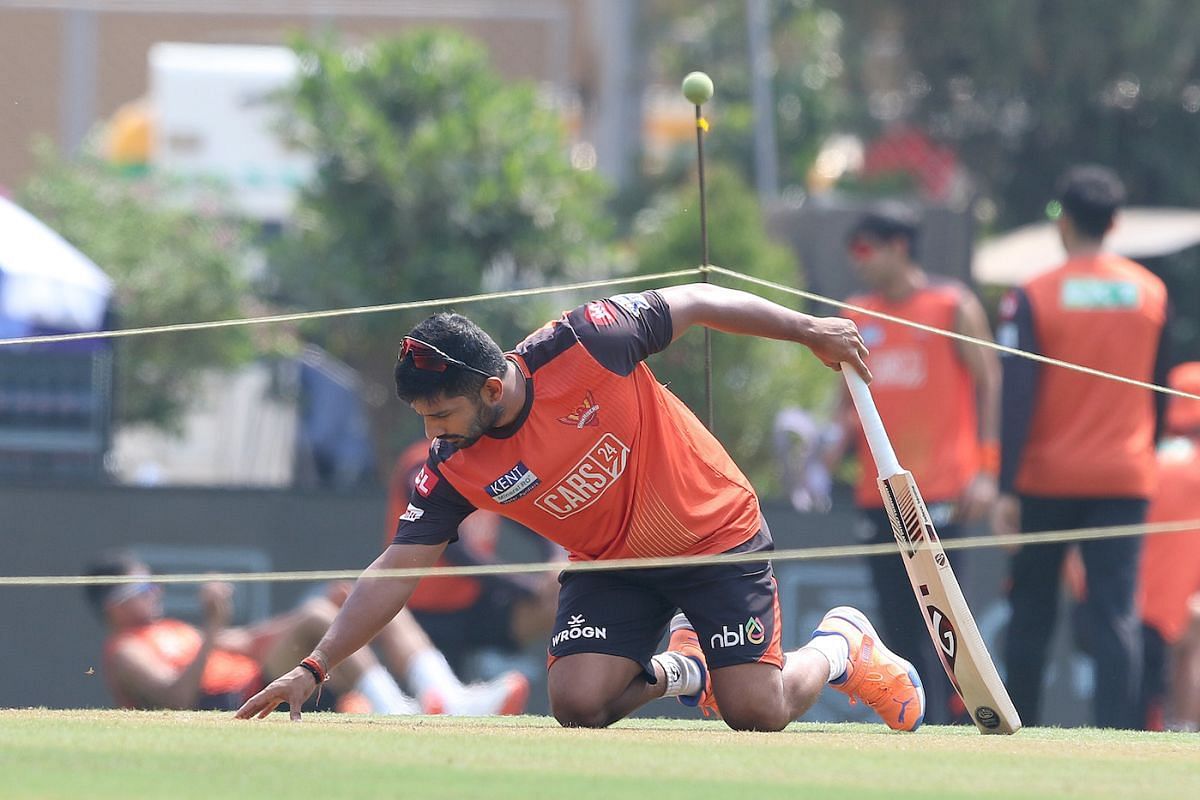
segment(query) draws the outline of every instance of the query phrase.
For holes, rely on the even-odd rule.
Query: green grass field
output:
[[[307,715],[304,722],[292,725],[283,714],[264,722],[238,722],[226,713],[83,711],[0,710],[0,798],[272,798],[392,797],[413,798],[722,798],[891,798],[969,797],[1016,798],[1200,798],[1200,735],[1101,731],[1088,729],[1026,729],[1011,737],[985,737],[968,728],[927,727],[912,735],[893,733],[881,725],[798,723],[778,734],[733,733],[717,721],[631,720],[604,731],[565,730],[543,717],[471,719]]]

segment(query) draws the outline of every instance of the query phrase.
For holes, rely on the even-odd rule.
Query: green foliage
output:
[[[595,274],[599,247],[608,230],[602,208],[604,189],[596,175],[574,169],[569,162],[567,141],[559,115],[541,105],[532,86],[505,83],[496,75],[481,44],[449,30],[425,30],[347,50],[334,41],[299,40],[296,46],[302,60],[302,77],[286,99],[294,115],[289,135],[317,157],[318,170],[275,262],[280,296],[306,307],[350,306],[460,295],[538,285],[567,275]],[[390,350],[396,321],[373,317],[345,323],[334,338],[326,331],[325,345],[356,366],[377,357],[363,341],[387,329]],[[541,319],[520,319],[529,304],[476,315],[502,343]]]
[[[215,199],[208,213],[187,211],[171,201],[169,185],[154,179],[132,179],[87,155],[70,161],[59,158],[45,141],[37,146],[38,168],[19,198],[24,206],[90,258],[113,279],[119,327],[137,327],[242,316],[242,262],[247,251],[243,230],[218,214],[221,205]],[[246,330],[238,328],[175,335],[156,335],[125,338],[116,342],[116,416],[124,422],[148,423],[173,430],[202,368],[232,366],[251,354]]]
[[[713,332],[712,336],[715,433],[762,494],[778,489],[776,460],[771,450],[771,430],[775,414],[787,405],[815,408],[827,400],[836,376],[800,345]],[[789,286],[801,286],[801,274],[791,249],[769,241],[755,196],[732,168],[714,164],[706,172],[710,250],[710,260],[716,265]],[[697,188],[694,181],[661,198],[638,216],[636,245],[641,273],[654,273],[700,262],[700,250]],[[686,402],[702,419],[706,418],[703,333],[694,329],[650,361],[657,377]],[[729,282],[732,287],[766,295],[786,306],[797,307],[797,297],[774,293],[749,284]]]
[[[651,69],[657,81],[674,86],[691,70],[705,70],[714,80],[715,92],[711,109],[714,124],[705,149],[714,159],[734,164],[747,183],[753,181],[753,119],[745,3],[698,3],[681,0],[652,0],[643,6],[645,45],[652,48]],[[772,64],[772,87],[781,187],[803,185],[821,144],[832,131],[850,101],[842,89],[841,24],[838,14],[816,7],[813,2],[768,2]]]
[[[1153,0],[1135,3],[1099,3],[1088,0],[1017,0],[1001,3],[948,4],[937,0],[843,0],[827,4],[844,17],[845,54],[856,95],[862,96],[853,127],[867,134],[887,122],[869,111],[884,105],[873,101],[870,65],[887,36],[900,66],[892,81],[901,92],[891,106],[957,149],[983,194],[997,205],[1001,229],[1039,218],[1058,175],[1073,162],[1098,161],[1117,169],[1128,185],[1134,204],[1193,205],[1200,203],[1200,187],[1189,168],[1200,133],[1200,57],[1194,34],[1200,26],[1200,6],[1190,0]]]

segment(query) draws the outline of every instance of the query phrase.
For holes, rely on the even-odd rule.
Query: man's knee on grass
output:
[[[558,689],[551,692],[550,699],[551,711],[556,720],[564,727],[602,728],[614,722],[609,702],[598,693],[595,688],[581,685]]]
[[[714,693],[723,719],[729,727],[735,730],[766,731],[780,731],[791,722],[792,718],[783,685],[781,671],[773,665],[758,663],[737,665],[716,669],[712,673]]]

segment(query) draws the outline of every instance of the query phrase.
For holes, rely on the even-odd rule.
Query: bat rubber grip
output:
[[[879,477],[888,478],[902,471],[867,384],[852,365],[843,362],[841,372],[845,380],[862,425],[868,444],[877,467]]]

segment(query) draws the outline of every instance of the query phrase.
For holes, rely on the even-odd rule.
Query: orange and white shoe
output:
[[[667,650],[679,653],[696,661],[700,668],[704,688],[696,694],[677,697],[684,706],[699,707],[705,717],[714,716],[720,719],[720,713],[712,688],[711,676],[708,670],[704,653],[699,644],[698,636],[684,613],[677,613],[672,619],[670,625],[670,637]]]
[[[524,710],[529,697],[530,687],[528,679],[519,671],[511,670],[490,681],[467,684],[455,693],[445,696],[435,691],[428,692],[421,697],[421,704],[425,714],[446,714],[456,716],[520,715]]]
[[[880,640],[876,631],[862,612],[849,606],[841,606],[827,611],[813,635],[840,635],[847,641],[849,654],[847,671],[839,681],[829,683],[836,689],[848,695],[852,705],[861,700],[876,712],[890,728],[895,730],[914,731],[922,724],[925,714],[925,695],[919,675],[911,663],[888,650]]]

